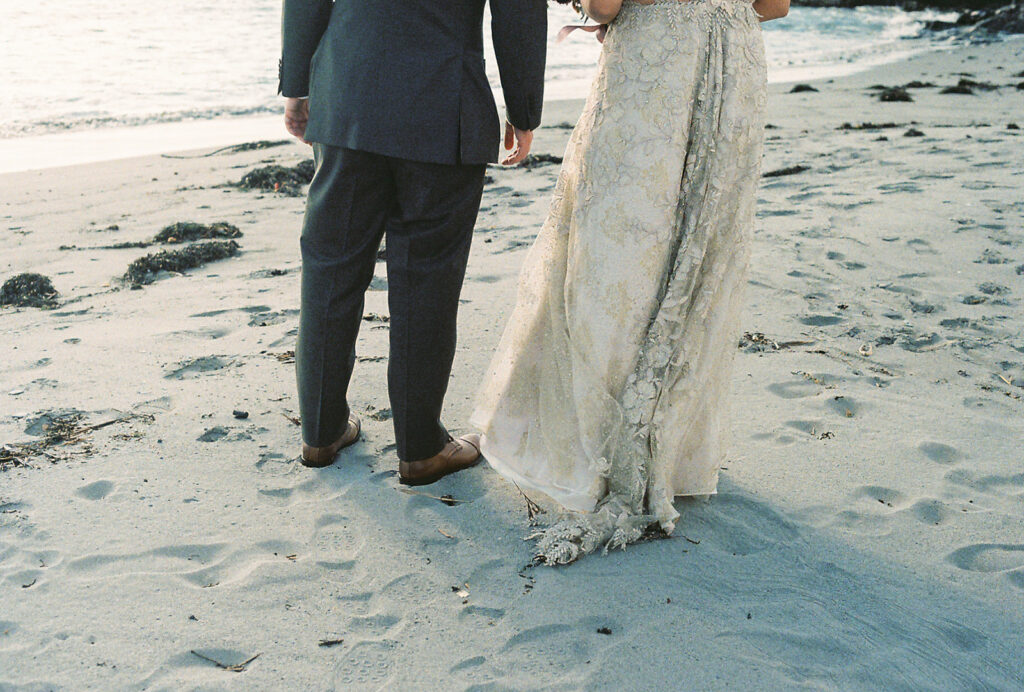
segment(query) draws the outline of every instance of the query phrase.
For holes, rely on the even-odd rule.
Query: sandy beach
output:
[[[99,689],[1015,690],[1024,687],[1024,310],[1024,40],[925,54],[843,78],[770,86],[768,136],[746,312],[733,381],[731,454],[716,497],[680,502],[676,535],[558,569],[531,565],[529,506],[517,490],[483,465],[410,493],[398,484],[386,383],[388,324],[384,263],[369,290],[351,401],[364,423],[364,439],[325,470],[301,467],[292,351],[297,327],[301,194],[237,187],[244,174],[264,165],[296,166],[311,154],[298,142],[245,150],[213,149],[0,175],[0,282],[27,271],[48,276],[59,294],[52,309],[6,306],[0,314],[0,690]],[[559,166],[542,162],[528,168],[490,168],[462,302],[460,344],[444,416],[452,432],[465,432],[476,387],[513,304],[518,268],[543,219]],[[163,228],[182,222],[231,224],[213,239],[229,257],[180,273],[143,271],[136,287],[121,278],[138,257],[185,248],[180,228],[155,241]],[[534,153],[560,156],[582,103],[549,103]]]

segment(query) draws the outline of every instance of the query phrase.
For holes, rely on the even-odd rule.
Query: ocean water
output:
[[[205,0],[166,0],[156,3],[143,0],[40,0],[30,3],[0,2],[0,63],[4,66],[0,84],[0,145],[13,139],[82,130],[96,131],[157,123],[183,123],[279,113],[282,101],[276,96],[281,0],[249,0],[243,3],[224,3]],[[869,7],[852,10],[794,7],[787,18],[764,24],[771,80],[782,81],[837,75],[941,45],[940,39],[920,35],[921,21],[944,16],[936,13],[908,13],[895,8]],[[561,25],[578,20],[568,7],[551,4],[547,91],[548,98],[571,98],[585,96],[600,47],[590,34],[576,32],[560,45],[553,40]],[[495,61],[487,60],[492,84],[499,90]]]

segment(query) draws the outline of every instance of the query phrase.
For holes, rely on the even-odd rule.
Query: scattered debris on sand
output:
[[[180,272],[199,267],[210,262],[237,255],[240,245],[233,240],[220,241],[212,240],[195,243],[180,250],[166,250],[144,256],[132,262],[123,276],[123,280],[134,288],[153,283],[160,272]]]
[[[292,168],[273,164],[254,169],[245,174],[236,186],[243,189],[258,190],[266,192],[276,192],[290,196],[300,196],[302,192],[301,187],[310,183],[316,170],[312,158],[301,162]]]
[[[0,472],[16,467],[35,468],[29,461],[37,457],[43,457],[54,463],[69,458],[74,455],[89,454],[94,451],[88,439],[90,433],[109,426],[137,419],[152,422],[154,417],[150,414],[129,414],[92,425],[82,424],[84,413],[78,410],[69,409],[46,412],[30,420],[25,432],[40,438],[31,442],[1,444],[0,449]]]
[[[750,353],[782,350],[796,346],[813,344],[816,340],[793,340],[780,342],[767,337],[764,333],[758,332],[745,332],[739,340],[738,347],[743,350]]]
[[[234,225],[224,222],[218,222],[208,225],[192,222],[177,222],[162,229],[154,238],[154,243],[169,244],[178,244],[198,240],[221,238],[239,238],[244,234]]]
[[[0,289],[0,306],[51,308],[56,307],[59,294],[48,277],[37,273],[23,273],[6,280]]]

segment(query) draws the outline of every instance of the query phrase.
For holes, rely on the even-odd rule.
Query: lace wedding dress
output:
[[[560,521],[535,534],[539,561],[564,564],[598,548],[622,547],[641,538],[653,524],[670,533],[678,516],[673,496],[713,494],[724,457],[729,385],[746,277],[763,140],[766,70],[760,24],[751,4],[743,0],[657,0],[652,4],[627,3],[609,27],[592,90],[568,145],[547,220],[526,258],[520,277],[517,302],[481,390],[472,423],[484,433],[484,455],[492,467],[527,491],[541,491],[570,511]]]

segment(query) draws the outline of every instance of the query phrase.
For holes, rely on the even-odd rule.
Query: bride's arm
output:
[[[622,5],[622,0],[582,0],[582,7],[585,13],[592,19],[599,24],[606,24],[612,21],[616,17],[620,10]]]
[[[788,14],[790,4],[790,0],[754,0],[753,4],[753,8],[760,18],[761,22],[784,17]]]

